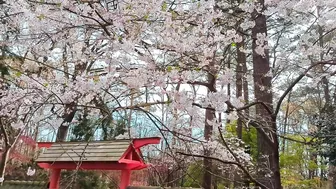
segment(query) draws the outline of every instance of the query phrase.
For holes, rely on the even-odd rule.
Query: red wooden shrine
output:
[[[47,148],[46,152],[41,154],[37,161],[38,165],[42,168],[46,169],[50,169],[51,172],[49,180],[49,189],[59,189],[59,184],[61,172],[62,169],[69,170],[74,170],[78,169],[85,170],[121,170],[120,189],[125,189],[130,183],[131,170],[139,170],[148,167],[142,158],[140,148],[149,144],[159,144],[161,138],[157,137],[152,138],[146,138],[132,139],[125,145],[125,140],[116,140],[109,143],[106,141],[101,141],[105,143],[102,143],[89,142],[90,145],[92,144],[96,145],[91,148],[92,152],[85,152],[81,154],[87,154],[88,158],[84,159],[76,157],[69,157],[73,151],[78,150],[79,145],[85,146],[88,142],[75,143],[79,144],[74,147],[71,142],[54,143],[52,142],[38,142],[38,148]],[[69,155],[64,155],[64,151],[56,157],[55,155],[55,151],[60,151],[60,146],[68,150]],[[124,152],[122,147],[116,150],[118,146],[127,145]],[[109,145],[110,149],[114,148],[114,152],[108,152],[107,145]],[[99,150],[99,147],[103,148],[97,153],[93,151]],[[107,155],[96,155],[99,154],[105,153]],[[90,151],[89,149],[86,145],[87,150]],[[121,157],[118,157],[120,153]]]

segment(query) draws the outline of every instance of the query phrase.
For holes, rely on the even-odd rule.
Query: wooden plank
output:
[[[53,157],[43,158],[41,157],[36,160],[36,162],[75,162],[86,161],[84,162],[91,161],[117,161],[121,158],[119,157],[91,157],[87,158],[73,157],[74,158],[66,157],[57,158]]]
[[[96,145],[92,146],[94,145],[84,146],[52,146],[46,150],[59,149],[78,149],[93,148],[110,149],[128,149],[126,148],[130,145],[128,144],[124,145],[125,144],[121,145]]]
[[[102,157],[121,157],[123,153],[108,153],[104,152],[98,153],[83,153],[85,154],[71,152],[69,153],[53,154],[43,154],[38,158],[56,157],[54,158],[61,157],[81,157],[79,156],[88,157],[93,157],[97,156]]]
[[[51,147],[45,150],[56,149],[86,149],[84,148],[89,149],[95,148],[98,149],[124,149],[128,148],[129,145],[122,145],[114,146],[107,145],[103,146],[61,146]]]
[[[52,147],[55,146],[85,146],[90,145],[88,146],[93,145],[97,146],[108,145],[127,145],[131,143],[130,141],[119,141],[113,142],[103,141],[101,142],[79,142],[81,143],[73,142],[68,142],[58,143],[54,143],[53,142]]]
[[[104,152],[109,153],[123,153],[127,150],[125,149],[114,149],[96,148],[93,148],[89,149],[59,149],[47,150],[42,154],[54,154],[71,153],[100,153]]]

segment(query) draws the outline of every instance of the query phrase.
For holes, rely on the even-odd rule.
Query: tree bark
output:
[[[247,66],[246,65],[246,57],[245,53],[240,50],[240,48],[244,48],[244,39],[242,42],[238,43],[237,44],[237,57],[236,76],[236,97],[238,98],[243,96],[243,74],[246,73],[243,69],[243,65]],[[237,137],[240,139],[242,139],[242,120],[239,118],[237,121],[237,131],[236,129]]]
[[[204,158],[203,161],[204,170],[203,179],[202,185],[204,189],[211,189],[212,187],[212,160],[208,158]],[[215,116],[215,112],[214,111],[210,109],[206,109],[205,114],[205,116],[204,137],[206,141],[209,141],[213,132],[213,126],[207,121],[211,121],[214,120]],[[216,77],[215,79],[216,72],[214,66],[214,62],[212,61],[209,66],[209,72],[207,77],[209,85],[207,91],[208,89],[208,93],[211,92],[216,92],[215,83]],[[209,151],[210,150],[205,149],[204,152],[204,156],[207,157],[211,155]]]
[[[277,135],[276,117],[272,116],[262,105],[256,105],[256,120],[261,120],[258,127],[258,157],[257,161],[258,167],[258,180],[268,188],[281,189],[281,184],[279,160],[279,143]],[[269,109],[273,111],[272,101],[273,99],[271,90],[272,85],[271,80],[273,79],[268,74],[270,70],[268,49],[264,49],[264,56],[256,52],[256,48],[260,45],[257,42],[257,34],[263,34],[267,35],[267,31],[266,16],[255,11],[251,14],[255,21],[255,25],[252,29],[252,40],[253,58],[254,84],[255,100],[258,101],[264,102]],[[264,5],[264,0],[258,0],[255,2],[263,7]],[[267,41],[265,41],[263,45],[267,45]],[[266,135],[262,134],[263,129]],[[268,139],[266,137],[270,138],[272,142]]]
[[[208,158],[204,158],[203,161],[204,168],[203,181],[202,185],[204,189],[211,189],[212,181],[212,160]],[[205,140],[209,140],[213,131],[213,126],[208,123],[208,120],[213,120],[214,118],[214,113],[212,110],[206,109],[205,116],[205,127],[204,132]],[[205,149],[204,156],[206,156],[206,157],[211,155],[209,151],[210,150]]]
[[[245,44],[244,38],[243,36],[243,40],[236,45],[237,58],[236,75],[236,98],[240,98],[243,97],[243,87],[244,77],[243,77],[246,72],[244,72],[244,65],[246,66],[246,54],[239,49],[244,48]],[[237,122],[236,133],[238,138],[242,140],[243,124],[242,119],[240,118],[238,118]],[[241,187],[241,183],[236,181],[241,180],[241,176],[240,176],[236,173],[235,172],[234,181],[234,188],[237,188]]]
[[[67,124],[71,123],[75,115],[76,111],[75,102],[71,102],[73,103],[67,104],[65,106],[65,110],[64,117],[63,115],[64,120],[60,127],[58,129],[56,138],[56,142],[60,142],[65,141],[68,133],[69,125]]]

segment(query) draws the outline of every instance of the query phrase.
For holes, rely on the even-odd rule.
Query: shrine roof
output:
[[[37,162],[95,162],[105,162],[118,161],[123,155],[127,150],[132,142],[132,140],[115,140],[111,141],[101,141],[79,142],[62,142],[52,143],[50,147],[48,148],[38,157]]]

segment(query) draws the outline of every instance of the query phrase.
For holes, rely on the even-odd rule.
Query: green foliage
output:
[[[33,181],[5,181],[3,185],[1,186],[0,187],[2,189],[37,189],[46,188],[47,184],[45,182]]]
[[[43,14],[41,14],[38,16],[37,17],[40,21],[44,19],[45,19],[45,15]]]
[[[0,64],[0,70],[1,76],[9,75],[9,71],[8,67],[1,63]]]
[[[119,135],[125,133],[125,130],[126,124],[125,120],[119,119],[121,120],[117,120],[117,122],[113,130],[113,132],[112,137],[114,138]]]
[[[179,71],[180,69],[180,67],[178,66],[167,66],[166,71],[169,72],[173,72],[171,71],[175,70]]]
[[[204,171],[202,166],[204,162],[200,161],[193,162],[195,163],[190,164],[187,170],[186,176],[181,180],[181,186],[184,187],[200,188],[200,186],[202,186],[203,179],[203,175]],[[228,184],[227,182],[221,179],[220,179],[215,182],[217,185],[216,189],[223,189],[227,188]],[[216,170],[213,171],[216,172]],[[214,179],[216,179],[215,176]]]
[[[333,136],[336,135],[336,121],[335,117],[336,109],[333,105],[329,105],[325,107],[325,109],[320,113],[321,114],[314,117],[316,118],[311,121],[318,127],[318,132],[315,134],[318,136],[317,139],[316,144],[318,144],[319,152],[319,154],[328,159],[330,164],[334,166],[336,166],[336,137]]]
[[[13,162],[9,161],[7,164],[7,171],[5,176],[5,180],[11,180],[30,181],[36,181],[41,182],[45,181],[46,178],[48,178],[48,171],[41,168],[32,160],[30,161],[32,162],[26,162],[18,164],[17,162]],[[29,167],[36,170],[35,174],[33,176],[29,176],[27,175],[27,171]]]
[[[172,20],[173,20],[177,19],[178,15],[177,12],[173,11],[171,11]]]
[[[292,169],[287,168],[285,169],[281,169],[281,175],[282,183],[283,187],[287,188],[296,189],[313,189],[322,188],[319,186],[324,185],[320,180],[318,177],[316,177],[312,179],[304,179],[301,175],[294,172],[293,171]]]
[[[304,156],[305,148],[303,144],[295,142],[287,142],[286,152],[281,154],[280,155],[280,166],[281,168],[290,167],[301,165],[304,163]],[[295,139],[293,140],[298,139],[298,137],[292,136],[289,138]]]
[[[109,183],[104,180],[99,172],[91,171],[86,171],[88,170],[83,171],[77,170],[79,171],[66,171],[62,173],[63,178],[64,182],[63,186],[68,188],[75,189],[101,189],[108,189],[110,188]],[[74,182],[71,186],[67,186],[68,182],[67,180]]]
[[[117,119],[115,124],[111,118],[112,117],[107,117],[103,119],[98,121],[94,121],[87,119],[87,115],[85,113],[79,120],[79,124],[73,127],[72,133],[73,137],[69,140],[74,141],[87,141],[92,140],[96,131],[98,127],[100,127],[102,131],[102,139],[105,140],[114,140],[116,136],[121,135],[119,134],[124,134],[125,132],[126,123],[124,119]]]
[[[247,129],[245,128],[242,129],[242,140],[245,144],[245,145],[250,147],[250,154],[253,159],[256,160],[258,151],[257,150],[257,130],[253,127],[251,127]],[[226,125],[226,130],[230,136],[236,136],[237,138],[237,130],[236,132],[237,125],[237,121],[233,121]]]
[[[197,66],[194,70],[198,72],[200,72],[202,69],[198,67]]]
[[[161,10],[164,11],[166,11],[168,7],[168,4],[165,2],[163,2]]]
[[[107,118],[103,120],[101,126],[103,133],[102,132],[103,138],[103,140],[114,140],[118,135],[123,134],[124,134],[126,130],[125,131],[126,125],[126,120],[122,119],[117,119],[115,123],[114,124],[110,118]]]
[[[173,67],[172,66],[168,66],[167,68],[167,72],[171,72],[173,69]]]
[[[203,173],[202,168],[200,165],[202,165],[202,163],[203,162],[199,161],[192,164],[188,167],[187,173],[183,180],[182,186],[185,187],[190,187],[199,188],[202,182]]]
[[[309,160],[307,164],[308,171],[309,170],[315,170],[319,168],[319,167],[316,162],[312,161],[314,160]]]
[[[17,77],[21,77],[22,73],[20,72],[16,72],[15,75]]]
[[[84,114],[83,119],[80,119],[80,123],[76,126],[73,129],[72,134],[75,136],[70,140],[75,141],[87,141],[91,139],[93,137],[94,133],[94,129],[92,125],[93,125],[90,120],[87,119],[87,115],[85,115]]]
[[[149,13],[145,14],[147,15],[144,15],[143,19],[146,20],[150,19],[149,18]]]
[[[316,150],[311,149],[307,146],[299,142],[294,142],[297,141],[309,141],[313,138],[309,137],[302,138],[302,136],[296,135],[287,135],[286,137],[291,139],[296,141],[293,141],[287,140],[286,144],[286,148],[284,152],[280,154],[280,161],[282,185],[285,187],[296,189],[307,189],[320,188],[321,182],[319,178],[306,179],[308,177],[304,173],[307,169],[311,171],[317,170],[322,167],[316,163],[317,162],[309,158],[312,154],[316,154]]]

